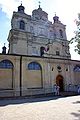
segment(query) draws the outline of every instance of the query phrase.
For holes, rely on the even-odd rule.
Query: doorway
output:
[[[56,78],[56,83],[60,88],[60,92],[64,91],[64,87],[63,80],[63,76],[62,75],[58,75]]]

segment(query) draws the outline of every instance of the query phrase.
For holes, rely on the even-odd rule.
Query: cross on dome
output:
[[[4,45],[5,47],[5,42]]]
[[[56,17],[56,13],[55,11],[55,15]]]
[[[24,9],[25,9],[23,5],[22,6],[22,2],[21,0],[21,4],[18,8],[18,12],[23,13],[24,13]]]
[[[39,2],[39,9],[40,7],[41,2],[39,0],[38,4]]]
[[[22,6],[22,2],[21,0],[21,4]]]

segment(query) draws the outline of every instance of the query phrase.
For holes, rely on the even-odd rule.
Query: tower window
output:
[[[56,51],[56,55],[58,55],[59,57],[60,53],[59,51],[58,51]]]
[[[30,32],[33,33],[34,31],[33,30],[33,26],[30,26]]]
[[[25,30],[25,23],[22,19],[20,22],[20,29]]]
[[[36,47],[32,47],[32,55],[38,55],[38,52]]]
[[[40,46],[40,55],[43,56],[44,54],[44,50],[46,49],[42,46],[41,48]]]
[[[64,31],[60,30],[59,29],[60,37],[63,38],[63,32]]]
[[[56,39],[56,33],[54,33],[54,39]]]

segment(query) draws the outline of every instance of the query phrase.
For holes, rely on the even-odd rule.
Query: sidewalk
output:
[[[50,97],[36,98],[26,99],[28,98],[23,99],[9,100],[0,100],[0,120],[80,120],[80,97],[78,94],[78,96],[62,97]]]

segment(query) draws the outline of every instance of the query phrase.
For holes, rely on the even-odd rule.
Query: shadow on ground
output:
[[[40,97],[36,98],[38,97],[31,98],[33,97],[25,98],[27,97],[23,98],[17,98],[13,99],[15,98],[10,99],[12,98],[6,99],[4,99],[0,100],[0,106],[4,106],[12,104],[12,105],[15,104],[22,104],[26,103],[39,102],[47,101],[54,100],[61,98],[61,96],[52,96],[54,97],[51,96],[49,97],[42,97],[38,98]]]
[[[76,117],[75,120],[80,120],[80,111],[79,109],[77,113],[73,112],[70,114]],[[73,102],[73,104],[80,104],[80,101],[75,101],[77,102]]]
[[[70,113],[77,118],[74,119],[76,120],[80,120],[80,110],[78,110],[78,113],[72,112],[74,113]]]
[[[73,104],[80,104],[80,101],[75,101],[77,102],[73,102]]]
[[[36,102],[41,102],[46,101],[55,100],[61,98],[72,96],[76,95],[78,94],[73,94],[69,92],[64,92],[59,95],[61,96],[54,96],[53,94],[49,95],[51,94],[47,95],[40,95],[36,96],[24,97],[8,98],[4,98],[0,99],[0,106],[4,106],[8,105],[12,104],[10,105],[19,104],[29,103]],[[80,103],[80,101],[75,101],[77,102],[73,102],[75,103],[73,104]]]

